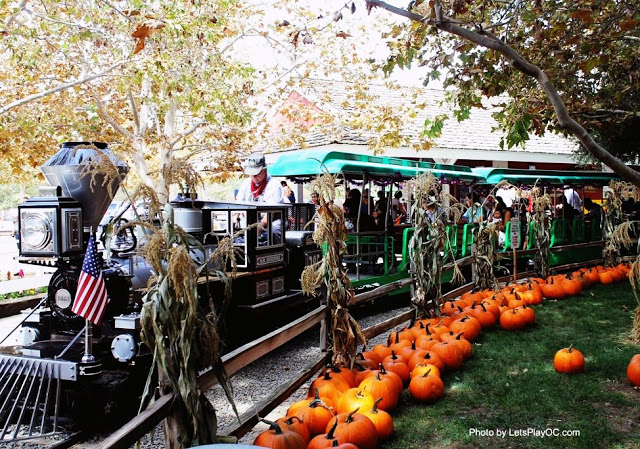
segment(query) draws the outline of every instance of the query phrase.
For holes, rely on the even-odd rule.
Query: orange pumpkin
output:
[[[328,424],[327,429],[331,428],[335,420],[338,424],[335,431],[336,438],[343,442],[351,443],[355,445],[360,449],[375,449],[378,441],[378,436],[376,428],[372,421],[364,415],[355,411],[348,413],[342,413],[334,417]]]
[[[382,378],[379,372],[375,376],[371,376],[365,379],[360,383],[358,388],[371,393],[374,398],[377,398],[376,402],[376,406],[383,410],[388,411],[394,410],[398,403],[400,394],[402,390],[398,391],[397,386],[389,377]]]
[[[306,443],[309,443],[311,436],[309,429],[306,425],[299,417],[295,416],[291,416],[289,417],[283,417],[276,420],[276,424],[278,424],[282,430],[289,430],[293,431],[297,433],[304,439]]]
[[[412,379],[409,385],[409,392],[413,398],[421,402],[432,403],[439,399],[444,393],[444,384],[439,376],[432,375],[426,373],[422,376],[417,376]]]
[[[500,317],[500,325],[503,329],[508,330],[517,330],[521,329],[525,327],[527,323],[526,318],[522,312],[521,314],[521,309],[510,309],[503,312]]]
[[[348,413],[357,409],[368,409],[372,407],[375,401],[374,396],[369,391],[356,387],[348,390],[342,394],[337,404],[337,410],[338,414],[343,413]]]
[[[411,373],[411,378],[418,376],[422,376],[426,373],[429,373],[431,375],[435,375],[441,378],[441,373],[435,365],[429,364],[420,364],[415,366]]]
[[[542,289],[544,297],[550,299],[562,299],[567,295],[561,284],[555,280],[552,276],[547,284],[543,285]]]
[[[584,370],[585,362],[583,354],[578,350],[571,346],[560,350],[554,355],[554,367],[557,372],[568,374],[581,372]]]
[[[462,318],[451,323],[450,330],[456,333],[462,333],[466,339],[470,341],[474,341],[479,335],[481,331],[481,325],[479,321],[475,318],[471,316],[467,316]]]
[[[632,385],[640,387],[640,354],[635,354],[632,358],[628,366],[627,371],[627,375],[628,379]]]
[[[303,420],[312,435],[318,435],[326,432],[327,423],[334,417],[334,413],[320,400],[314,399],[304,406],[293,408],[293,405],[287,412],[287,416],[296,416]]]
[[[389,439],[393,433],[393,419],[380,405],[382,398],[379,398],[374,404],[371,410],[365,410],[362,414],[370,419],[376,428],[379,440],[384,441]]]
[[[264,431],[259,434],[254,441],[253,445],[277,449],[283,448],[290,449],[307,449],[307,442],[296,432],[289,430],[284,430],[276,423],[262,419],[261,421],[265,422],[270,426],[269,430]]]
[[[441,342],[433,346],[432,350],[439,356],[444,363],[447,370],[455,371],[461,368],[463,364],[463,357],[462,353],[456,344],[452,342]]]

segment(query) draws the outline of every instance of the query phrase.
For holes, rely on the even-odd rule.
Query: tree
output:
[[[252,93],[249,78],[253,69],[232,59],[224,44],[239,29],[238,3],[232,1],[206,2],[160,2],[149,4],[133,1],[126,8],[111,2],[75,2],[62,6],[55,1],[29,2],[23,0],[4,7],[2,13],[4,51],[0,79],[3,87],[0,108],[0,150],[20,172],[25,166],[36,168],[53,153],[58,143],[67,140],[105,141],[134,167],[140,180],[164,202],[168,200],[169,185],[193,183],[196,177],[187,164],[203,154],[220,152],[219,164],[234,164],[231,156],[243,150],[239,144],[251,114],[246,98]]]
[[[616,138],[607,130],[611,123],[622,123],[636,119],[639,102],[638,82],[640,67],[635,56],[638,48],[640,10],[636,2],[590,0],[575,2],[554,1],[550,2],[532,1],[487,2],[476,0],[429,1],[415,0],[405,10],[380,0],[365,0],[369,12],[378,7],[411,20],[409,24],[395,25],[389,35],[396,37],[389,42],[392,53],[384,67],[387,72],[413,63],[429,65],[433,69],[430,78],[438,78],[446,71],[444,86],[456,85],[460,91],[455,98],[460,111],[458,117],[465,117],[471,107],[479,103],[481,96],[494,97],[504,94],[501,111],[495,116],[507,131],[506,144],[510,146],[523,143],[531,132],[542,134],[547,130],[558,131],[575,136],[589,153],[635,185],[640,185],[640,174],[627,166],[595,141],[588,130],[611,139]],[[586,124],[582,127],[572,116],[579,117]]]

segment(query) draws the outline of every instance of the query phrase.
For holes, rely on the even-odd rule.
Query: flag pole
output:
[[[82,357],[81,362],[86,363],[91,363],[95,362],[95,358],[92,354],[92,322],[85,318],[86,330],[85,335],[85,352]],[[90,227],[90,240],[93,234],[93,229],[94,228]]]

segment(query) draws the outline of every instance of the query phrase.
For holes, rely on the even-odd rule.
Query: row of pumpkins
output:
[[[565,275],[551,276],[546,279],[534,278],[523,284],[506,285],[499,293],[492,290],[464,293],[459,299],[445,302],[441,308],[441,316],[417,321],[412,326],[390,333],[387,344],[376,345],[369,351],[364,350],[357,355],[353,369],[330,366],[310,385],[308,398],[294,403],[289,408],[286,415],[274,422],[263,420],[271,427],[257,436],[253,445],[279,449],[321,449],[328,448],[351,449],[374,449],[378,443],[392,437],[393,421],[389,413],[397,406],[405,386],[414,400],[427,404],[435,402],[444,394],[445,386],[441,378],[442,371],[457,371],[472,354],[472,342],[477,339],[482,330],[494,327],[498,324],[505,330],[518,330],[535,322],[535,312],[530,306],[540,304],[544,298],[558,299],[579,294],[582,289],[596,283],[618,282],[628,277],[629,266],[621,265],[614,268],[599,267],[584,269]],[[640,379],[640,355],[637,355],[638,374]]]

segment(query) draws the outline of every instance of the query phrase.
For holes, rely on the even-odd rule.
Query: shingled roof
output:
[[[526,153],[535,153],[538,160],[545,155],[554,156],[554,160],[565,159],[568,164],[579,147],[577,140],[548,132],[544,137],[531,136],[524,149],[519,147],[501,151],[499,144],[504,132],[497,130],[498,124],[491,114],[498,109],[488,101],[483,102],[483,108],[473,108],[469,119],[458,122],[454,117],[452,108],[445,100],[445,94],[443,90],[412,87],[392,88],[386,85],[365,85],[366,101],[374,108],[384,106],[397,110],[414,109],[416,113],[411,119],[407,114],[400,133],[408,142],[404,147],[391,149],[394,155],[399,156],[430,158],[437,154],[447,154],[453,158],[455,152],[464,153],[464,159],[492,160],[492,156],[500,152],[500,159],[507,160],[505,152],[519,156],[519,160],[526,160]],[[279,146],[274,143],[284,126],[280,109],[272,116],[270,124],[276,139],[267,139],[261,150],[269,152],[295,151],[304,148],[340,145],[357,146],[362,146],[362,150],[366,151],[368,144],[379,136],[374,131],[347,126],[349,114],[363,113],[355,104],[363,98],[356,99],[352,91],[353,84],[339,81],[309,80],[309,85],[294,90],[288,101],[303,102],[314,109],[335,118],[336,122],[326,125],[318,121],[312,123],[303,133],[296,136],[295,143],[288,141],[289,145]],[[420,137],[426,120],[444,114],[450,117],[430,150],[415,151],[422,141]],[[424,104],[422,108],[414,108],[419,102]],[[282,108],[288,106],[284,101]],[[469,157],[476,153],[478,157]]]

